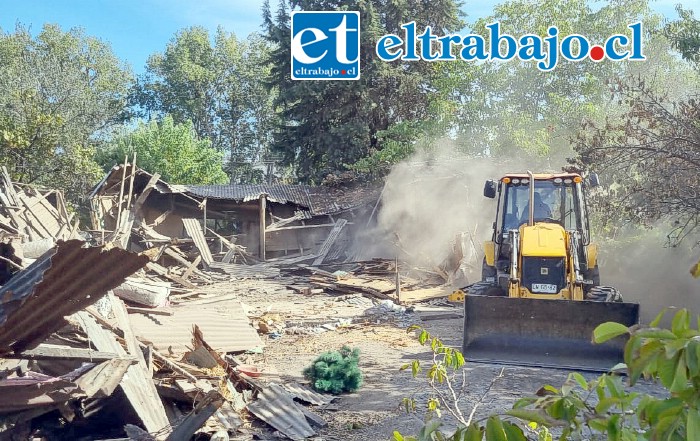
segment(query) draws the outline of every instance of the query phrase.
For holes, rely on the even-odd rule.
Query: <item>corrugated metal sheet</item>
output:
[[[200,305],[184,305],[180,307],[165,308],[161,309],[174,313],[170,316],[136,313],[129,316],[135,335],[144,341],[151,342],[157,351],[167,351],[170,347],[174,353],[181,354],[189,350],[191,346],[193,326],[198,325],[202,332],[205,340],[215,350],[226,352],[235,352],[249,350],[263,345],[262,341],[251,325],[239,302],[226,302],[219,305],[226,305],[219,308],[207,307]]]
[[[248,410],[256,416],[269,424],[293,440],[303,440],[315,434],[315,432],[308,423],[305,416],[296,406],[290,395],[280,386],[275,384],[271,384],[263,389],[255,401],[247,405]]]
[[[190,218],[183,218],[182,222],[188,235],[193,239],[196,246],[199,251],[203,261],[208,265],[211,265],[213,261],[213,257],[207,243],[198,220]]]
[[[109,290],[121,284],[127,276],[132,274],[148,262],[148,258],[117,248],[106,250],[102,247],[84,247],[85,243],[77,239],[64,242],[59,241],[58,245],[47,252],[26,269],[14,275],[12,279],[0,289],[0,353],[11,349],[17,352],[35,347],[52,333],[60,329],[66,323],[63,317],[74,313],[90,305]]]
[[[289,394],[298,399],[313,405],[324,405],[333,401],[335,397],[331,395],[321,394],[306,386],[301,385],[297,383],[285,383],[283,386]]]
[[[181,185],[169,184],[159,179],[156,185],[156,190],[161,193],[184,193],[195,198],[226,199],[245,202],[259,199],[262,194],[266,194],[271,202],[285,204],[290,203],[309,209],[313,215],[331,214],[349,210],[363,205],[374,204],[379,196],[381,188],[372,183],[357,185],[353,188],[280,184],[242,184],[220,185]],[[122,176],[123,165],[116,165],[112,169],[95,188],[91,194],[91,198],[99,194],[106,193],[113,194],[119,192],[119,186]],[[140,193],[152,175],[142,170],[137,168],[134,189],[134,193]],[[131,165],[127,165],[126,177],[131,175]]]
[[[267,184],[239,184],[237,185],[219,185],[197,186],[187,186],[188,193],[195,196],[217,199],[230,199],[244,202],[259,199],[262,194],[267,194],[270,201],[280,203],[293,203],[307,208],[311,206],[308,194],[308,186],[303,185]]]

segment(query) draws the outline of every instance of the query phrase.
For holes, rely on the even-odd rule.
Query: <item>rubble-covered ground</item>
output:
[[[248,362],[262,367],[266,381],[305,382],[302,372],[320,353],[347,345],[361,350],[360,365],[366,381],[358,392],[339,396],[329,405],[314,409],[329,425],[318,432],[317,439],[340,440],[391,440],[394,429],[406,434],[417,434],[425,413],[407,414],[401,406],[402,398],[411,396],[424,405],[430,390],[425,380],[412,378],[410,370],[399,371],[400,366],[415,359],[426,360],[430,357],[429,348],[420,345],[414,335],[405,329],[412,324],[420,325],[449,345],[460,347],[462,331],[461,309],[458,305],[439,300],[393,310],[384,303],[359,295],[329,295],[325,293],[303,295],[284,289],[284,283],[262,280],[219,282],[209,287],[210,292],[236,292],[254,321],[262,321],[268,333],[263,336],[265,344],[264,353],[246,355]],[[544,384],[561,385],[569,373],[563,370],[531,368],[482,364],[467,364],[467,392],[461,409],[467,415],[478,401],[475,417],[480,418],[492,413],[506,411],[520,397],[533,394]],[[249,439],[242,435],[238,439]]]

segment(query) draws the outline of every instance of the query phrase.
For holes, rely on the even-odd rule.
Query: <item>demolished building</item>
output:
[[[125,220],[121,213],[128,206],[123,200],[131,200],[131,195],[143,195],[137,221],[164,237],[197,240],[196,225],[188,225],[187,219],[196,219],[212,252],[225,254],[228,250],[227,241],[245,249],[247,254],[260,261],[282,257],[288,258],[334,251],[320,249],[332,231],[337,230],[336,249],[342,250],[352,233],[356,219],[366,219],[377,204],[381,188],[376,185],[357,185],[350,189],[346,188],[282,184],[180,185],[170,184],[143,170],[128,165],[115,165],[89,195],[91,200],[93,230],[113,232]],[[138,242],[133,240],[132,245],[139,248]]]

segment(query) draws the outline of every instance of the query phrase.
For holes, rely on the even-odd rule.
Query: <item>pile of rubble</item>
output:
[[[188,440],[197,432],[218,439],[229,439],[229,434],[259,431],[252,420],[263,421],[292,439],[305,439],[324,421],[300,403],[321,406],[333,400],[299,384],[279,385],[261,377],[256,368],[240,362],[239,356],[250,350],[262,349],[262,341],[238,302],[227,303],[225,310],[209,307],[210,300],[194,291],[209,282],[231,278],[223,273],[204,270],[201,254],[192,260],[170,239],[137,253],[124,249],[131,233],[155,236],[148,226],[138,223],[138,202],[124,205],[122,227],[110,232],[81,232],[73,215],[68,214],[60,192],[13,184],[3,169],[0,185],[0,234],[2,257],[0,264],[4,277],[0,291],[0,439],[151,439]]]
[[[239,280],[243,289],[245,279],[267,279],[300,296],[328,295],[365,308],[362,323],[395,322],[402,327],[411,321],[411,303],[445,297],[451,290],[443,270],[401,270],[398,261],[377,259],[359,262],[327,263],[339,252],[329,252],[346,222],[340,218],[320,246],[306,255],[260,261],[248,253],[245,248],[211,230],[194,218],[181,219],[189,240],[167,236],[154,230],[156,223],[146,223],[142,205],[159,180],[156,174],[137,193],[124,167],[118,199],[111,201],[109,212],[115,221],[113,229],[94,228],[105,223],[92,212],[92,229],[80,229],[76,214],[69,213],[61,192],[12,183],[4,168],[0,176],[0,401],[0,439],[192,439],[245,439],[272,431],[294,440],[312,437],[326,422],[308,407],[324,408],[334,399],[300,384],[284,381],[260,369],[254,356],[263,352],[263,335],[273,339],[285,333],[326,332],[358,324],[356,319],[323,320],[310,327],[263,314],[250,318],[236,292],[212,294],[204,288],[213,282]],[[211,253],[218,246],[223,252]]]

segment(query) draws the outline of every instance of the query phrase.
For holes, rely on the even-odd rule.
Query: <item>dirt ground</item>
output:
[[[251,318],[264,316],[270,332],[261,336],[265,344],[262,354],[242,355],[243,359],[263,368],[263,378],[269,381],[307,383],[301,372],[322,352],[337,349],[345,345],[360,349],[360,367],[364,376],[364,384],[357,393],[341,395],[326,409],[312,409],[328,421],[328,426],[320,430],[316,440],[391,440],[394,429],[406,434],[416,434],[421,426],[424,413],[407,414],[400,406],[403,397],[414,397],[424,407],[429,391],[425,380],[412,378],[410,371],[399,371],[400,366],[415,359],[426,360],[430,357],[429,349],[421,346],[412,333],[407,333],[406,328],[412,324],[419,324],[448,345],[460,347],[462,335],[462,320],[458,318],[430,319],[434,315],[457,315],[461,313],[459,308],[447,305],[418,304],[404,312],[388,312],[374,305],[377,301],[357,295],[330,295],[326,293],[302,295],[286,289],[284,280],[246,280],[216,283],[206,289],[211,294],[236,294]],[[545,384],[562,385],[569,371],[481,364],[467,364],[468,383],[462,411],[468,415],[474,403],[480,401],[475,414],[477,418],[509,409],[518,398],[532,394]],[[276,439],[257,424],[253,424],[248,434],[255,434],[255,439]],[[233,439],[251,439],[250,435]],[[225,308],[227,303],[221,302],[220,307]]]

